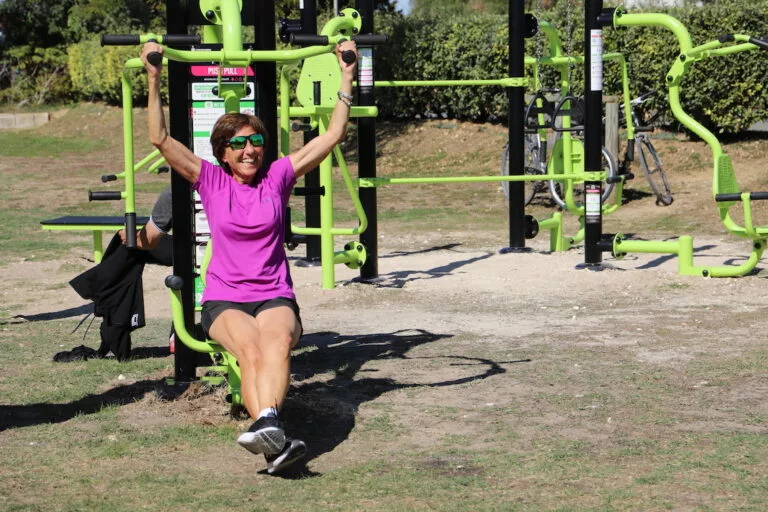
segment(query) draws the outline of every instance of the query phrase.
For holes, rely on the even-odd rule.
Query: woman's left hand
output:
[[[335,50],[339,63],[340,68],[344,72],[350,72],[354,71],[359,56],[355,42],[351,40],[347,40],[337,44]],[[353,52],[355,59],[350,63],[344,61],[343,56],[344,52]]]

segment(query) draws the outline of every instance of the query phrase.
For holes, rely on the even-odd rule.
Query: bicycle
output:
[[[653,123],[660,118],[664,110],[658,109],[647,116],[643,115],[640,106],[649,101],[656,95],[658,91],[654,90],[643,94],[631,100],[629,105],[630,111],[631,126],[627,126],[626,117],[620,121],[620,127],[629,130],[627,145],[621,165],[620,170],[622,174],[631,174],[631,165],[634,160],[635,148],[639,157],[641,167],[653,193],[657,196],[656,205],[661,206],[671,205],[674,199],[672,195],[671,188],[659,156],[650,138],[649,133],[654,131]],[[623,103],[619,109],[624,109]]]
[[[546,175],[547,143],[546,129],[551,123],[552,106],[545,93],[559,92],[554,89],[540,89],[527,105],[525,114],[524,167],[524,175]],[[524,182],[524,206],[530,204],[535,196],[547,189],[544,181]],[[501,175],[509,176],[509,143],[507,142],[502,153],[501,162]],[[509,182],[503,180],[502,185],[505,196],[509,201]]]
[[[584,127],[579,124],[583,118],[583,102],[578,98],[571,96],[563,96],[555,107],[544,93],[558,93],[558,89],[547,89],[538,91],[527,105],[525,117],[525,125],[526,136],[524,146],[524,175],[557,175],[569,171],[565,168],[572,166],[574,155],[583,155],[583,143],[580,137]],[[574,197],[579,195],[579,190],[572,187],[582,182],[570,179],[565,189],[559,180],[549,180],[548,185],[543,181],[526,182],[525,197],[525,205],[530,204],[535,196],[548,188],[550,196],[557,206],[563,209],[568,209],[567,194],[569,190],[574,196],[572,207],[580,208]],[[615,178],[619,173],[619,167],[614,156],[606,148],[601,147],[602,169],[606,174],[607,180],[601,196],[604,203],[608,201],[614,189]],[[507,143],[502,154],[501,175],[509,175],[509,148]],[[556,133],[551,152],[548,152],[548,132],[549,128]],[[509,199],[508,183],[503,182],[504,195]]]

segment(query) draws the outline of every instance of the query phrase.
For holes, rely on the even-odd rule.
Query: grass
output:
[[[0,509],[9,511],[262,510],[350,511],[473,510],[484,511],[765,510],[768,505],[768,412],[764,399],[765,350],[753,327],[763,322],[758,295],[744,301],[753,308],[738,309],[726,301],[710,307],[707,300],[720,294],[682,276],[653,285],[651,297],[638,298],[621,273],[600,273],[600,284],[565,297],[555,274],[545,284],[511,280],[509,293],[473,288],[469,266],[448,270],[440,271],[467,279],[448,296],[414,287],[368,289],[354,284],[322,294],[326,303],[308,313],[309,325],[334,307],[344,311],[337,338],[329,334],[294,354],[296,372],[307,377],[294,383],[286,409],[316,452],[299,480],[272,478],[256,473],[264,464],[232,442],[247,421],[230,417],[218,392],[176,396],[163,378],[173,374],[174,358],[160,354],[123,363],[107,360],[54,364],[52,355],[82,343],[95,348],[99,342],[98,319],[84,338],[84,327],[72,332],[80,317],[25,322],[16,317],[17,291],[4,286],[0,303]],[[61,178],[52,192],[48,173],[2,171],[5,187],[0,190],[0,248],[5,260],[43,261],[90,253],[90,234],[42,233],[40,219],[79,212],[114,214],[115,204],[86,203],[81,196],[114,157],[110,154]],[[456,232],[504,232],[504,199],[496,186],[381,188],[380,220],[388,237],[432,233],[441,244],[453,240]],[[426,155],[414,150],[386,171],[395,175],[441,174],[470,161],[493,160],[499,148],[472,149],[466,162],[444,149]],[[151,318],[147,326],[133,333],[134,347],[148,349],[164,345],[169,321]],[[359,319],[374,316],[375,332],[390,332],[404,317],[418,326],[448,335],[418,338],[369,333]],[[137,187],[145,212],[168,178],[142,175]],[[691,227],[681,218],[643,219],[644,225],[670,230]],[[76,274],[89,265],[69,259],[57,268],[61,275]],[[460,327],[461,314],[483,317],[482,328]],[[448,136],[463,129],[458,124],[441,122],[440,131]],[[355,222],[347,202],[337,217],[342,222]],[[67,287],[63,280],[40,291],[54,294]],[[471,309],[479,295],[491,297],[482,310]],[[90,135],[78,132],[72,138],[86,144]],[[64,163],[90,159],[64,154]],[[407,140],[394,139],[397,146],[407,152]],[[519,336],[518,327],[533,331],[529,336]],[[493,334],[501,322],[508,334]],[[438,308],[443,316],[424,315]]]
[[[356,445],[366,456],[338,460],[336,465],[297,481],[259,478],[252,474],[250,458],[233,444],[237,424],[212,415],[175,419],[169,409],[182,410],[195,407],[195,402],[152,401],[152,386],[143,392],[132,383],[152,382],[170,369],[171,358],[147,358],[119,365],[109,360],[59,365],[49,360],[52,351],[76,342],[66,333],[72,321],[4,324],[0,364],[5,370],[0,380],[0,419],[34,414],[43,419],[0,432],[4,448],[0,494],[7,510],[168,510],[172,508],[218,510],[244,507],[259,510],[519,510],[761,510],[768,506],[768,480],[765,469],[768,441],[763,433],[716,428],[700,431],[680,429],[687,421],[674,408],[689,393],[675,382],[676,375],[623,361],[622,349],[606,350],[600,359],[585,364],[592,352],[571,347],[534,346],[525,351],[538,363],[516,368],[514,379],[528,386],[543,386],[551,391],[529,395],[524,402],[497,394],[494,405],[480,404],[482,415],[471,405],[434,398],[434,392],[446,397],[462,391],[428,387],[409,393],[412,399],[426,404],[420,417],[428,423],[413,424],[401,413],[414,407],[393,397],[371,402],[344,444]],[[730,359],[710,355],[688,369],[693,381],[716,370],[726,387],[736,385],[743,373],[757,374],[765,361],[759,347]],[[168,324],[157,320],[135,334],[136,347],[152,345],[165,331]],[[439,433],[435,439],[424,439],[418,432],[433,423],[470,429],[465,433]],[[744,409],[736,401],[732,422],[742,413],[745,427],[763,422],[766,417]],[[467,388],[484,395],[504,380],[495,379]],[[509,349],[484,347],[484,357],[496,360]],[[420,354],[441,353],[450,348],[452,341],[439,347],[421,346]],[[613,435],[601,429],[612,421],[627,426]],[[566,430],[543,419],[562,416]],[[436,372],[434,360],[413,359]],[[318,350],[305,349],[302,355],[324,357]],[[372,366],[384,371],[390,363],[383,359]],[[582,370],[574,371],[574,361],[581,361]],[[85,343],[95,342],[92,332]]]
[[[34,148],[44,148],[47,153],[53,155],[69,154],[78,155],[86,155],[106,147],[104,140],[94,139],[55,137],[37,134],[33,131],[0,131],[0,145],[3,156],[14,156],[25,157],[36,151]]]

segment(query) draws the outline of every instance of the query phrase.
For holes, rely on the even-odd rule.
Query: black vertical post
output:
[[[585,0],[584,52],[585,96],[585,132],[585,171],[590,172],[598,172],[603,168],[601,163],[602,131],[602,75],[603,71],[602,54],[602,29],[599,19],[602,9],[602,0]],[[602,234],[602,206],[601,201],[602,181],[585,181],[584,185],[585,207],[585,266],[599,266],[602,261],[602,251],[599,244]]]
[[[359,188],[359,195],[363,209],[368,221],[368,226],[365,232],[360,235],[360,242],[367,250],[367,259],[365,263],[360,269],[360,278],[365,279],[370,279],[378,277],[378,250],[377,191],[375,187]],[[375,178],[377,173],[376,166],[376,119],[371,117],[358,118],[358,153],[359,157],[358,174],[360,178]],[[358,74],[357,103],[362,106],[375,106],[374,83],[374,56],[372,48],[360,48],[360,62],[358,62]],[[360,13],[362,21],[361,34],[372,34],[374,30],[374,0],[356,0],[356,10]],[[371,69],[362,69],[369,65]]]
[[[508,112],[509,166],[509,175],[524,175],[524,87],[510,87],[507,92],[509,105]],[[509,0],[508,30],[509,52],[509,77],[525,77],[524,62],[526,24],[524,8],[524,0]],[[520,181],[510,181],[509,186],[509,247],[501,251],[506,252],[520,250],[525,248],[525,220],[524,183]]]
[[[304,0],[300,10],[301,34],[317,34],[317,15],[316,0]],[[320,228],[320,196],[312,194],[305,196],[305,227]],[[305,239],[306,243],[306,264],[319,264],[321,257],[321,240],[319,235],[307,235]],[[304,176],[304,186],[309,189],[320,189],[320,175],[317,167]],[[304,144],[308,143],[320,133],[315,129],[304,133]]]
[[[277,159],[278,151],[277,95],[277,67],[275,62],[255,62],[254,67],[258,99],[258,116],[264,123],[267,129],[270,142],[265,149],[265,157],[263,165],[267,166]],[[275,50],[276,46],[275,9],[274,0],[257,0],[255,4],[254,17],[252,24],[255,28],[255,50]]]
[[[172,194],[173,238],[173,252],[174,274],[183,278],[182,303],[187,306],[184,310],[185,325],[190,332],[194,332],[194,253],[191,199],[189,183],[174,171],[171,176]],[[191,147],[189,120],[189,65],[171,60],[168,64],[169,110],[169,135],[186,146]],[[182,382],[195,380],[198,354],[181,343],[176,343],[174,356],[175,370],[175,379]],[[167,34],[186,34],[188,22],[187,3],[181,0],[168,0],[166,5],[167,9]]]

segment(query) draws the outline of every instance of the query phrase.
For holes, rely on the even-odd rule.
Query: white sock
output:
[[[258,419],[263,418],[261,417],[271,416],[276,418],[278,417],[278,413],[277,409],[273,407],[269,407],[261,410],[257,418]]]

